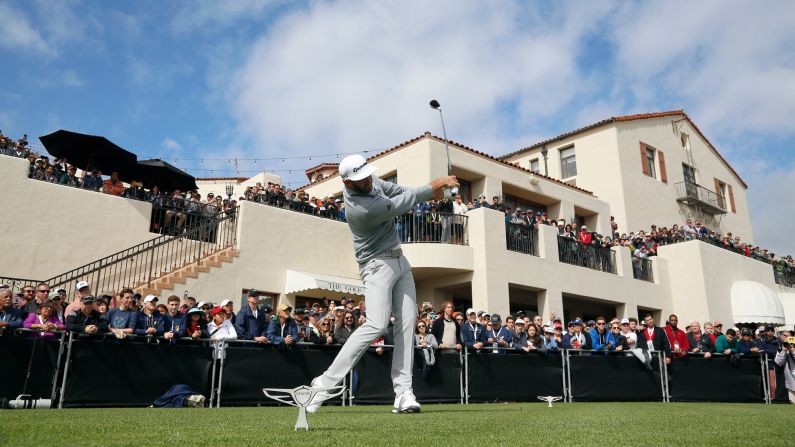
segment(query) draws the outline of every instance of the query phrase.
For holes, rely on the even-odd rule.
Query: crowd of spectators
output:
[[[242,308],[236,312],[234,303],[227,299],[215,303],[172,295],[163,300],[153,294],[143,297],[130,289],[94,294],[89,284],[82,281],[77,284],[74,300],[67,306],[65,289],[51,290],[48,284],[26,285],[17,296],[8,286],[0,286],[0,334],[8,334],[19,328],[29,329],[26,336],[48,338],[55,337],[59,331],[69,331],[84,337],[105,336],[120,339],[172,342],[182,339],[203,340],[245,340],[252,343],[288,348],[300,344],[323,345],[343,345],[358,327],[367,321],[366,302],[343,298],[340,302],[324,300],[293,309],[289,304],[279,304],[275,310],[260,304],[259,292],[251,290]],[[725,328],[720,321],[694,321],[682,326],[676,315],[670,315],[663,326],[658,326],[653,316],[648,314],[642,319],[599,316],[591,320],[575,317],[567,322],[553,314],[547,319],[521,311],[507,316],[471,309],[461,312],[450,302],[444,302],[439,313],[426,301],[417,309],[415,333],[416,346],[421,352],[417,357],[426,375],[434,366],[439,352],[457,352],[464,349],[489,354],[513,353],[544,355],[554,354],[564,349],[591,355],[605,355],[612,352],[636,357],[647,369],[652,370],[652,351],[664,352],[667,364],[688,354],[709,358],[719,353],[736,359],[748,354],[767,353],[773,363],[785,368],[787,362],[795,362],[795,348],[790,330],[776,331],[773,326]],[[380,355],[393,343],[393,317],[383,335],[372,343],[373,350]]]

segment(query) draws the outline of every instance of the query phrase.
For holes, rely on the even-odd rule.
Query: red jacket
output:
[[[672,351],[676,350],[676,345],[678,342],[679,349],[685,352],[678,354],[672,354],[672,356],[677,357],[684,357],[686,352],[690,351],[690,346],[685,332],[678,328],[674,331],[670,325],[666,325],[664,328],[665,333],[669,341],[670,346]]]
[[[586,244],[590,244],[592,239],[592,235],[590,232],[580,231],[579,234],[579,241]]]

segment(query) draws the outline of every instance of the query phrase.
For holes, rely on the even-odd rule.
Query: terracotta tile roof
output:
[[[554,142],[606,125],[613,123],[657,118],[675,116],[683,116],[698,133],[701,137],[725,165],[734,175],[741,185],[747,189],[748,185],[745,182],[734,169],[684,111],[685,110],[677,110],[628,115],[613,117],[570,131],[507,154],[498,158],[505,159],[510,157],[542,146]]]
[[[339,163],[322,163],[305,170],[305,173],[310,173],[315,171],[319,169],[330,167],[337,168],[339,165]]]
[[[448,140],[449,145],[459,149],[476,155],[496,163],[504,165],[536,176],[548,180],[579,192],[593,196],[592,192],[539,173],[535,173],[514,163],[508,162],[481,151],[476,150],[451,140]],[[434,135],[429,132],[425,132],[424,134],[378,153],[368,158],[368,162],[372,161],[404,148],[425,138],[433,139],[444,144],[444,139]],[[320,184],[332,178],[336,178],[338,174],[334,174],[319,181],[296,188],[296,190],[302,189]]]
[[[248,180],[248,178],[246,177],[210,177],[206,178],[195,178],[196,181],[210,181],[227,180],[231,181],[242,182]]]

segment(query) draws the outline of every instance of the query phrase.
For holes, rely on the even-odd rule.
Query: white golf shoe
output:
[[[325,391],[318,391],[314,396],[306,407],[306,411],[309,413],[316,413],[322,405],[324,401],[329,400],[329,393]],[[321,388],[315,384],[315,380],[312,381],[311,386]]]
[[[401,413],[420,413],[421,409],[420,405],[417,401],[412,391],[404,391],[401,395],[397,396],[395,402],[393,406],[392,412],[396,414]]]

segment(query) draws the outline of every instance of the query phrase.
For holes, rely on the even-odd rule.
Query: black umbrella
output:
[[[136,169],[137,156],[113,143],[104,137],[84,134],[63,130],[59,130],[49,135],[38,137],[48,152],[54,157],[66,159],[68,163],[86,171],[93,169],[99,169],[108,176],[111,172],[119,172],[122,179],[130,178],[129,174]]]
[[[194,177],[166,162],[159,159],[138,161],[136,180],[142,181],[145,188],[150,189],[153,185],[157,185],[162,192],[172,192],[176,189],[183,191],[198,189]]]

